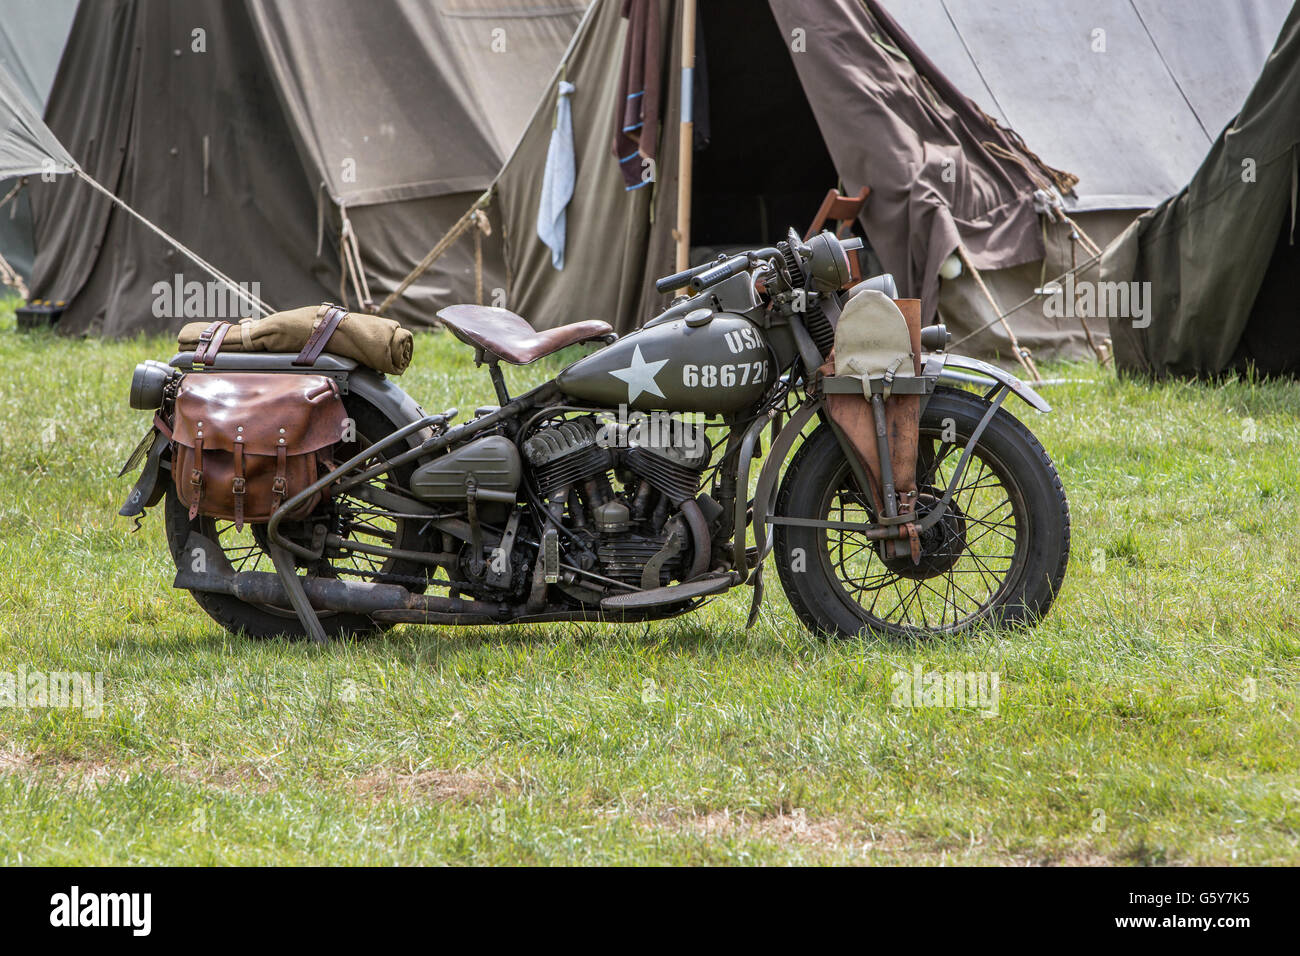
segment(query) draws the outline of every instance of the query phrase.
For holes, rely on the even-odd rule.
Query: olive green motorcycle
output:
[[[389,377],[327,349],[305,361],[292,353],[226,352],[197,364],[193,351],[136,368],[131,405],[154,412],[154,425],[127,466],[144,465],[122,514],[135,517],[162,501],[176,581],[221,626],[250,636],[305,635],[317,641],[376,633],[395,624],[478,625],[565,621],[640,622],[685,614],[737,587],[750,587],[749,625],[758,618],[769,559],[796,616],[809,629],[827,634],[920,637],[1034,622],[1047,612],[1063,580],[1069,549],[1069,511],[1057,470],[1037,438],[1002,406],[1009,395],[1044,413],[1050,408],[1033,390],[995,365],[944,352],[950,338],[941,324],[921,330],[919,355],[895,329],[875,330],[869,323],[897,294],[888,275],[851,285],[849,255],[861,242],[825,232],[804,242],[792,231],[786,240],[658,280],[660,293],[686,289],[665,312],[620,339],[605,322],[585,321],[540,332],[506,309],[456,304],[438,317],[488,368],[498,400],[459,424],[456,409],[429,415]],[[214,385],[238,408],[242,377],[312,375],[329,386],[312,392],[342,404],[347,428],[313,455],[311,472],[295,480],[267,449],[277,503],[268,517],[205,509],[197,496],[203,476],[183,443],[182,426],[200,435],[199,457],[242,452],[243,424],[225,446],[202,446],[204,421],[181,423],[178,405],[195,383]],[[898,396],[914,396],[915,478],[905,510],[898,507],[883,406]],[[585,341],[600,345],[539,387],[511,395],[503,370]],[[871,463],[827,408],[836,394],[863,401],[880,458]],[[894,362],[844,364],[850,330],[899,353]],[[246,479],[241,471],[230,482],[243,495]]]

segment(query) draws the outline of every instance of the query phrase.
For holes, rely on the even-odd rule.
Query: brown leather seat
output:
[[[611,335],[613,330],[606,321],[587,320],[541,331],[534,330],[522,317],[506,309],[469,304],[461,304],[444,308],[437,313],[438,317],[460,340],[494,355],[511,364],[525,365],[570,345]]]

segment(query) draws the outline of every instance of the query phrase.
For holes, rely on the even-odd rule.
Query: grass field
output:
[[[1290,384],[1135,386],[1089,366],[1052,367],[1049,374],[1090,381],[1050,388],[1055,414],[1043,418],[1018,405],[1059,465],[1072,506],[1075,554],[1052,616],[1036,630],[924,644],[832,643],[801,631],[776,587],[758,627],[743,630],[748,588],[686,619],[648,627],[564,626],[456,630],[403,626],[372,642],[318,649],[301,643],[259,643],[225,634],[175,590],[158,512],[138,532],[115,514],[131,483],[114,475],[147,424],[125,401],[134,363],[171,354],[164,339],[107,344],[16,333],[10,304],[0,316],[0,672],[103,672],[104,711],[0,706],[0,864],[484,863],[1300,863],[1300,608],[1296,607],[1300,560],[1300,390]],[[449,336],[421,335],[404,386],[431,410],[490,401],[490,383]],[[1000,681],[999,713],[891,707],[894,673],[992,671]]]

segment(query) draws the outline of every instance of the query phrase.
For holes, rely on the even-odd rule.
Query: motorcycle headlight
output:
[[[132,378],[129,401],[131,408],[139,410],[155,410],[161,407],[163,398],[163,389],[166,384],[177,371],[170,366],[157,360],[147,360],[136,366]]]
[[[809,253],[808,264],[812,284],[815,291],[823,293],[833,292],[843,287],[852,278],[847,254],[840,241],[829,231],[824,231],[808,240],[807,247]]]

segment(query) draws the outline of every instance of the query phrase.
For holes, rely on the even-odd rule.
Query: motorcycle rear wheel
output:
[[[174,484],[169,484],[164,502],[164,516],[169,549],[178,569],[192,560],[185,546],[191,532],[199,533],[219,545],[236,571],[275,571],[266,548],[265,525],[247,525],[238,533],[232,522],[199,515],[191,522],[186,506],[180,502]],[[215,592],[189,591],[202,610],[226,630],[259,639],[306,637],[306,632],[292,608],[249,603],[230,595]],[[372,581],[377,574],[390,580],[397,579],[412,591],[421,591],[422,565],[374,558],[354,553],[351,557],[319,562],[313,572],[333,577],[349,577]],[[357,425],[357,443],[337,446],[336,461],[341,461],[398,428],[370,404],[354,398],[347,401],[347,411]],[[390,627],[359,614],[318,611],[319,620],[329,638],[362,638],[377,635]],[[400,549],[420,550],[418,522],[391,518],[370,518],[374,532],[360,531],[370,543],[381,542]],[[375,484],[386,485],[391,474],[375,479]]]
[[[922,563],[916,566],[910,558],[883,560],[878,546],[852,531],[777,525],[773,555],[784,590],[798,618],[811,630],[842,638],[869,634],[913,639],[966,632],[980,626],[1030,625],[1046,614],[1062,584],[1068,559],[1070,531],[1068,503],[1056,468],[1036,437],[1011,414],[1000,408],[980,438],[946,515],[922,539]],[[859,522],[876,519],[831,429],[823,424],[805,441],[784,475],[777,497],[777,514],[830,521]],[[921,417],[917,476],[923,512],[942,496],[971,435],[989,406],[981,398],[963,390],[939,386]]]

